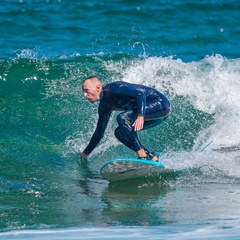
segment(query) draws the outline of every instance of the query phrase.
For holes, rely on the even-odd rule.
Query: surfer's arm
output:
[[[93,151],[103,137],[104,135],[105,130],[107,126],[110,116],[112,112],[111,110],[105,110],[104,112],[104,109],[100,109],[99,112],[99,117],[98,121],[97,126],[88,145],[83,152],[83,153],[81,154],[87,156],[84,158],[87,158],[89,154]],[[81,156],[83,157],[85,156]]]
[[[76,154],[83,158],[88,159],[88,154],[87,156],[84,152],[80,152]]]
[[[130,96],[135,96],[137,100],[138,108],[138,116],[137,118],[132,125],[133,126],[135,131],[139,131],[143,128],[144,122],[145,109],[146,103],[146,93],[135,89],[133,88],[129,88],[132,90],[127,92]]]

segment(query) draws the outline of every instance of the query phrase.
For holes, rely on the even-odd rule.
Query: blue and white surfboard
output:
[[[119,159],[114,159],[107,162],[103,165],[100,171],[102,176],[106,179],[110,181],[116,181],[137,178],[146,177],[159,176],[168,173],[172,173],[176,171],[176,170],[165,167],[165,165],[161,162],[156,162],[148,160],[144,160],[132,158],[117,158]]]

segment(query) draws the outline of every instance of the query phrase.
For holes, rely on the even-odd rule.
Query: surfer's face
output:
[[[84,97],[92,103],[94,103],[96,101],[100,100],[100,94],[101,88],[101,84],[99,84],[90,80],[85,80],[87,81],[84,81],[82,85],[82,89],[84,93]]]

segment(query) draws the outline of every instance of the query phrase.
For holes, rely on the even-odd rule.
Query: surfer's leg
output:
[[[137,132],[133,129],[132,125],[136,118],[137,118],[137,114],[131,110],[127,110],[117,115],[117,120],[119,127],[115,131],[115,135],[119,141],[131,149],[138,153],[138,157],[146,157],[153,160],[157,160],[157,157],[144,147],[140,141],[138,137]],[[144,120],[144,125],[143,130],[154,127],[162,123],[168,116],[170,112],[170,106],[169,102],[165,102],[161,99],[156,99],[146,104]]]
[[[133,144],[129,141],[129,139],[124,132],[120,127],[117,127],[115,130],[115,135],[118,140],[126,146],[132,150],[136,152],[138,151],[138,148],[135,148]],[[144,149],[144,150],[147,154],[150,153],[140,142],[141,146],[141,148]]]
[[[120,127],[116,128],[115,133],[116,138],[125,145],[132,150],[138,153],[138,157],[145,158],[147,158],[149,153],[150,153],[142,144],[139,139],[136,130],[135,132],[132,126],[133,120],[134,119],[137,117],[133,117],[133,112],[132,110],[128,110],[122,113],[117,116],[117,121]]]
[[[129,139],[122,129],[119,127],[118,126],[115,130],[115,135],[118,140],[126,146],[132,150],[136,152],[137,152],[137,150],[134,146],[129,140]]]
[[[132,126],[133,120],[133,112],[132,110],[128,110],[121,113],[117,116],[117,121],[119,125],[115,132],[115,135],[117,138],[119,140],[124,144],[134,151],[138,151],[143,148],[143,147],[138,137],[137,133]]]
[[[115,130],[115,135],[118,140],[126,146],[132,150],[136,152],[141,151],[139,150],[144,150],[143,157],[144,158],[146,157],[150,159],[154,158],[155,155],[152,153],[141,144],[142,148],[143,149],[137,150],[135,147],[129,140],[129,139],[124,132],[120,127],[117,127]]]
[[[142,130],[148,129],[156,126],[160,124],[166,120],[170,113],[170,104],[168,100],[164,100],[159,98],[156,99],[146,103],[144,119],[144,125]]]
[[[153,100],[146,103],[145,109],[144,122],[144,128],[142,129],[146,129],[154,127],[160,124],[169,116],[170,112],[170,103],[167,99],[163,99],[157,98]]]

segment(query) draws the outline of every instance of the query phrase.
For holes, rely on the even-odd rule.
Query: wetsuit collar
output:
[[[102,99],[104,94],[103,89],[102,89],[100,93],[100,102]]]

